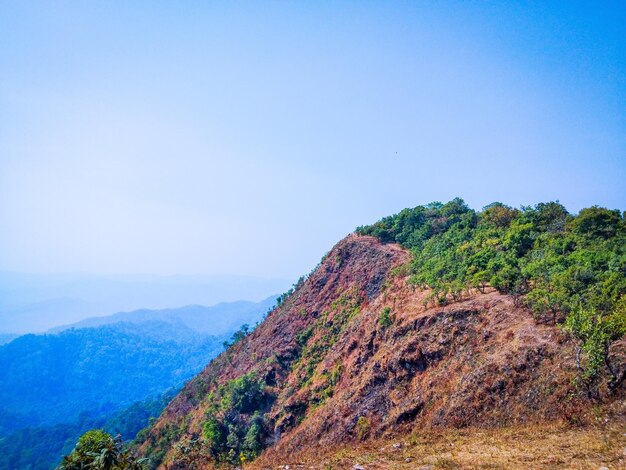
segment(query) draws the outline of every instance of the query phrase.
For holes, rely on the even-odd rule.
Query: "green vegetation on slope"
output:
[[[209,407],[206,413],[206,420],[203,426],[203,436],[208,444],[210,453],[216,462],[228,462],[233,464],[255,458],[265,447],[269,432],[263,413],[269,409],[274,398],[267,390],[264,382],[251,373],[230,381],[218,388],[217,392],[209,397]]]
[[[168,449],[174,447],[175,452],[168,468],[175,469],[192,468],[200,462],[210,461],[219,465],[236,465],[253,460],[267,447],[274,442],[277,423],[269,412],[281,393],[274,380],[266,375],[253,371],[241,375],[220,385],[214,384],[213,390],[205,395],[204,390],[212,386],[202,387],[197,399],[202,401],[205,412],[201,435],[173,444],[188,431],[186,417],[176,423],[168,423],[160,431],[157,437],[140,434],[136,440],[148,443],[145,455],[149,460],[149,468],[156,468],[163,460]],[[364,299],[358,291],[349,289],[333,301],[329,309],[323,311],[313,324],[299,333],[296,338],[297,349],[289,359],[274,356],[265,360],[277,364],[281,362],[292,372],[298,387],[308,389],[308,401],[305,406],[290,410],[297,419],[303,419],[308,409],[315,409],[333,395],[333,389],[343,371],[340,364],[335,364],[328,370],[320,366],[323,357],[338,340],[348,323],[359,314]],[[239,342],[249,334],[246,325],[234,335],[229,347]],[[289,386],[282,398],[288,398],[295,390]],[[283,423],[284,428],[290,427]]]
[[[276,399],[273,389],[264,379],[252,372],[228,381],[206,397],[207,405],[201,439],[178,446],[174,461],[183,468],[187,458],[191,459],[200,454],[210,455],[213,461],[218,464],[237,464],[252,460],[258,456],[272,441],[275,424],[267,413]],[[331,370],[316,377],[318,384],[314,387],[312,382],[319,364],[324,355],[337,340],[350,319],[354,318],[359,312],[363,300],[358,293],[348,292],[334,301],[329,311],[324,311],[314,325],[298,334],[296,341],[299,349],[291,364],[291,370],[297,378],[300,387],[307,387],[311,389],[308,406],[314,408],[320,405],[333,394],[333,387],[342,373],[339,364]],[[149,455],[153,464],[159,462],[162,455]],[[299,413],[305,413],[307,408],[302,408]]]
[[[581,342],[581,378],[591,391],[600,371],[605,368],[610,375],[609,389],[616,389],[626,378],[626,372],[612,362],[610,348],[612,343],[626,334],[626,222],[621,212],[595,206],[581,210],[578,215],[572,215],[558,202],[541,203],[533,207],[512,208],[501,203],[494,203],[477,212],[469,208],[462,200],[457,198],[445,204],[435,203],[404,210],[393,216],[386,217],[372,225],[357,228],[357,234],[374,236],[385,242],[396,242],[412,251],[414,257],[408,268],[412,283],[432,291],[427,301],[442,304],[459,299],[471,289],[483,291],[489,286],[514,297],[517,303],[528,306],[540,321],[565,322],[565,327]]]
[[[248,373],[224,383],[206,397],[206,410],[201,436],[196,439],[186,440],[176,444],[175,463],[171,468],[176,469],[194,468],[198,461],[206,461],[209,457],[218,464],[236,465],[255,458],[268,444],[271,437],[271,427],[266,414],[275,399],[265,381],[254,373]],[[155,468],[162,461],[166,449],[184,433],[187,423],[184,419],[180,425],[166,426],[158,441],[151,444],[146,455],[150,468]],[[139,434],[138,440],[144,439],[148,436]]]

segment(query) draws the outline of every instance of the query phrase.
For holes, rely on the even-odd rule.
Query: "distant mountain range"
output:
[[[197,305],[191,305],[179,308],[155,310],[144,309],[127,312],[121,312],[107,316],[91,317],[69,325],[61,326],[50,329],[48,333],[57,333],[72,328],[89,328],[123,322],[135,324],[143,324],[156,321],[185,327],[196,333],[215,335],[227,334],[245,323],[253,324],[259,320],[259,311],[267,312],[276,304],[276,296],[272,296],[258,303],[246,301],[225,302],[209,307]]]
[[[33,470],[53,470],[64,456],[71,452],[78,436],[90,429],[102,429],[115,436],[119,435],[126,441],[132,440],[146,425],[150,419],[157,416],[171,398],[175,389],[155,397],[136,402],[126,408],[105,417],[95,417],[83,412],[75,422],[23,428],[5,437],[0,435],[0,470],[28,469]]]
[[[161,309],[193,304],[202,305],[213,305],[219,302],[232,302],[242,300],[257,302],[271,295],[285,291],[291,285],[290,281],[279,279],[269,279],[241,276],[169,276],[137,275],[101,276],[86,274],[31,274],[8,272],[0,272],[0,334],[42,333],[57,326],[75,323],[90,317],[109,315],[122,311],[127,312],[139,309]]]

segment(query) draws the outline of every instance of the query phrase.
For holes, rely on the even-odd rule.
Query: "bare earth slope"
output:
[[[587,398],[571,384],[576,374],[575,347],[557,327],[537,323],[526,309],[516,306],[511,298],[494,292],[468,294],[467,298],[443,307],[423,304],[427,294],[408,284],[401,267],[411,256],[397,245],[382,244],[373,238],[351,235],[337,244],[307,280],[250,335],[217,358],[174,399],[148,433],[139,452],[162,461],[162,468],[209,467],[210,458],[183,456],[176,444],[186,444],[201,437],[205,414],[210,405],[210,394],[228,381],[253,371],[262,378],[272,398],[264,411],[271,431],[265,442],[268,447],[255,463],[255,467],[278,462],[296,462],[300,456],[313,455],[315,448],[325,449],[359,441],[367,442],[424,429],[479,427],[524,426],[549,422],[575,424],[589,422]],[[623,390],[609,400],[614,414],[624,416]],[[386,327],[379,318],[386,307],[393,321]]]

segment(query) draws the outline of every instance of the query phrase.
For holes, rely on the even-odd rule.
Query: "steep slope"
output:
[[[187,468],[250,459],[265,450],[256,464],[297,458],[298,452],[408,430],[417,427],[496,426],[552,420],[584,421],[584,396],[571,383],[577,372],[575,346],[556,326],[536,323],[531,313],[511,297],[487,288],[484,294],[476,290],[445,307],[431,306],[429,293],[410,284],[403,268],[412,255],[396,244],[383,244],[374,237],[350,235],[333,248],[320,265],[256,330],[213,361],[169,405],[141,443],[140,452],[165,468]]]

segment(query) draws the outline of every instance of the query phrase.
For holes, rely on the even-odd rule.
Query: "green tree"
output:
[[[599,314],[592,308],[587,309],[580,306],[569,315],[565,323],[565,328],[579,340],[580,344],[579,353],[577,362],[583,371],[583,378],[591,385],[598,376],[601,369],[607,368],[611,376],[608,389],[615,390],[626,378],[626,368],[619,370],[612,360],[610,349],[612,343],[626,334],[626,296],[624,296],[615,310],[609,314]],[[586,364],[582,365],[580,353],[585,354]]]
[[[203,436],[208,442],[210,451],[214,458],[216,458],[226,450],[226,441],[227,429],[220,420],[212,414],[208,414],[203,425]]]
[[[57,470],[81,470],[85,469],[104,470],[143,470],[145,467],[146,459],[136,459],[130,451],[124,449],[121,439],[115,439],[109,434],[101,430],[91,430],[82,435],[79,439],[72,453],[64,457]]]
[[[242,446],[246,459],[254,459],[262,451],[264,447],[262,439],[263,439],[265,432],[264,420],[259,412],[255,412],[250,421],[250,426],[245,435]]]

